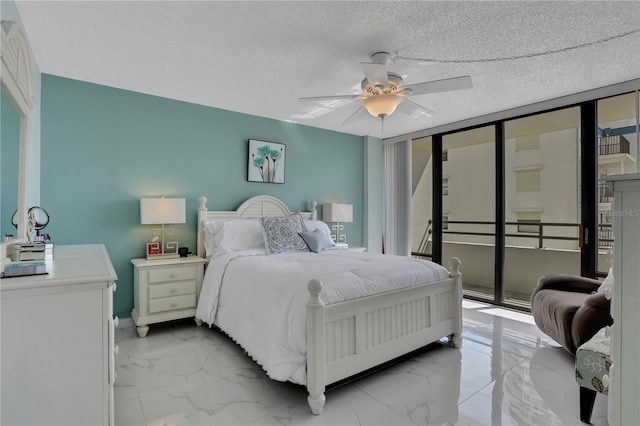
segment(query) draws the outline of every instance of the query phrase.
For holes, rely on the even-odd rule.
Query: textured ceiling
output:
[[[201,1],[153,2],[17,1],[17,6],[42,72],[174,99],[343,132],[385,138],[629,80],[640,78],[640,2],[598,2],[437,2],[425,1],[403,2],[380,1],[374,2],[229,2]],[[403,76],[405,84],[465,75],[472,76],[474,87],[468,90],[410,97],[414,101],[436,112],[433,117],[414,117],[399,111],[385,120],[383,134],[379,121],[362,110],[345,125],[341,124],[359,107],[359,101],[299,101],[298,97],[358,93],[363,74],[358,62],[369,62],[371,53],[388,50],[395,57],[387,69]]]

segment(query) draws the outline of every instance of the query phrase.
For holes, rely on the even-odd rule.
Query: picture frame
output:
[[[285,184],[286,144],[250,139],[248,145],[248,165],[247,180],[250,182],[276,183]]]

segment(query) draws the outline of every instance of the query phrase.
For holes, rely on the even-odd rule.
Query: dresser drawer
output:
[[[196,293],[196,281],[183,281],[177,283],[155,284],[149,286],[149,299],[155,299]]]
[[[173,310],[183,309],[190,308],[195,308],[196,304],[196,294],[192,294],[170,297],[159,299],[154,299],[149,301],[149,313],[155,313]]]
[[[186,266],[182,267],[177,267],[152,269],[148,271],[148,280],[150,284],[155,283],[188,280],[195,280],[196,276],[196,268],[192,266]]]

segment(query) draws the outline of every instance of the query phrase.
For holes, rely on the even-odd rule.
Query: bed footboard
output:
[[[312,412],[317,415],[321,413],[325,402],[325,386],[364,371],[425,346],[443,337],[449,336],[454,346],[459,349],[462,343],[462,285],[459,258],[452,258],[450,262],[451,270],[448,279],[329,305],[325,305],[320,298],[322,283],[315,278],[308,283],[310,298],[307,304],[306,329],[307,343],[307,377],[308,401]]]

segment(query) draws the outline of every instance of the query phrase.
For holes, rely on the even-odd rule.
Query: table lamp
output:
[[[335,203],[323,203],[323,221],[334,223],[331,228],[332,232],[336,232],[331,236],[337,244],[347,244],[347,237],[345,233],[340,234],[340,231],[344,231],[344,225],[341,223],[349,223],[353,221],[353,206],[349,204]]]
[[[185,198],[140,198],[140,221],[142,225],[161,225],[161,229],[155,228],[152,230],[154,237],[152,241],[147,244],[147,259],[179,258],[177,241],[165,243],[165,232],[172,236],[174,232],[173,228],[169,228],[165,230],[165,224],[173,224],[186,223]],[[161,243],[157,242],[158,230],[161,236]]]

